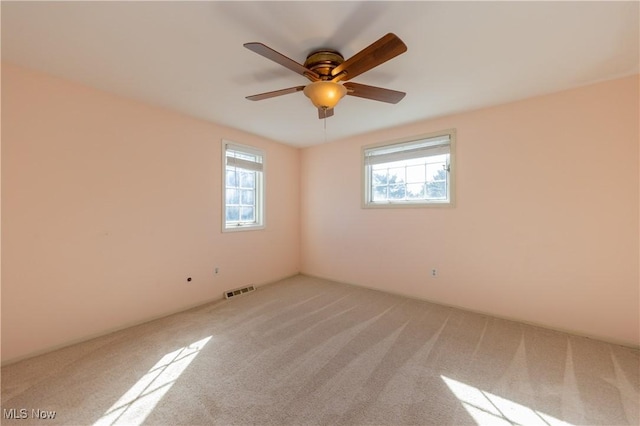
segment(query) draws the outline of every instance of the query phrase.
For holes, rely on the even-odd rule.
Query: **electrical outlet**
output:
[[[437,277],[438,274],[437,269],[432,269],[431,272],[432,277]]]
[[[214,274],[217,274],[215,275],[219,274],[219,267],[215,267],[214,270]]]

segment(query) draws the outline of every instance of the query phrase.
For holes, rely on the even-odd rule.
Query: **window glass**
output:
[[[376,207],[408,205],[451,204],[452,196],[452,181],[451,177],[452,151],[455,135],[454,130],[397,143],[367,147],[363,148],[364,175],[364,205]]]
[[[254,148],[235,144],[223,143],[224,155],[224,221],[223,230],[240,230],[260,228],[264,227],[264,153]]]

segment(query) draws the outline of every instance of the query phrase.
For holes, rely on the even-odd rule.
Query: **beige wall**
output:
[[[632,345],[639,345],[639,162],[638,75],[537,98],[423,122],[305,149],[302,154],[302,272],[310,274],[411,296]],[[389,209],[361,209],[361,146],[451,128],[457,129],[456,207],[452,208]],[[431,268],[438,268],[438,277],[430,277]]]
[[[639,346],[639,194],[638,77],[627,78],[515,103],[427,121],[300,151],[259,137],[125,99],[59,79],[2,64],[2,359],[4,363],[221,297],[223,290],[251,283],[260,284],[302,272],[628,344]],[[457,129],[457,205],[453,208],[411,209],[361,209],[361,146],[450,128]],[[267,152],[267,230],[221,234],[221,138],[262,148]],[[430,278],[430,269],[438,268],[438,277]]]
[[[299,272],[299,150],[237,131],[122,98],[62,80],[3,64],[2,69],[2,361],[6,362],[222,297],[223,290],[254,283],[261,284]],[[267,162],[267,229],[262,231],[221,233],[221,138],[266,149]],[[212,274],[215,266],[221,267],[219,275]]]

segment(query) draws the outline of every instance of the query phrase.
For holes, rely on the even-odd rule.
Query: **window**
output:
[[[388,144],[363,147],[364,173],[364,207],[393,207],[406,206],[453,205],[453,184],[452,179],[453,147],[455,140],[455,131],[451,130],[404,141]]]
[[[224,172],[223,179],[224,183],[223,200],[224,211],[223,230],[227,231],[259,229],[264,227],[264,152],[254,148],[230,143],[223,141],[223,168]]]

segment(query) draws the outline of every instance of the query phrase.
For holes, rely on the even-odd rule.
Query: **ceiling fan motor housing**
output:
[[[338,51],[327,49],[322,49],[313,52],[308,55],[304,63],[304,67],[313,71],[320,75],[322,80],[328,80],[332,78],[331,71],[336,67],[344,62],[343,56]]]

